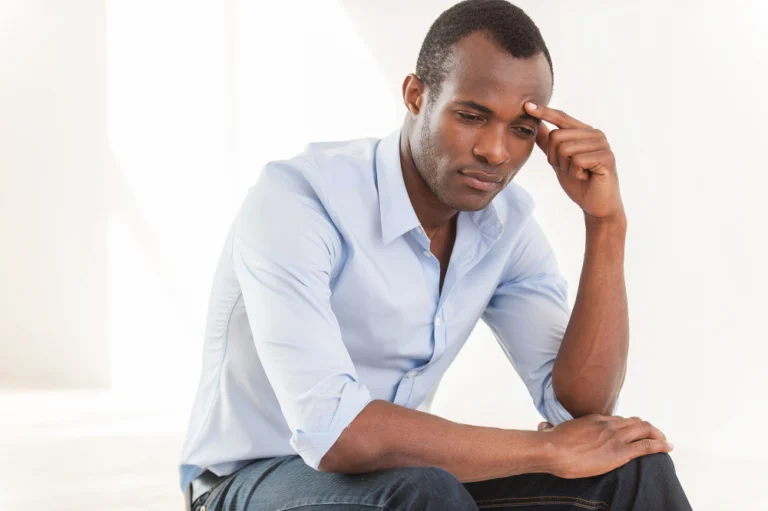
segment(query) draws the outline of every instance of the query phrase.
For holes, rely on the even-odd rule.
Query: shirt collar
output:
[[[382,233],[382,239],[385,245],[397,238],[421,225],[416,214],[405,186],[400,157],[400,142],[401,128],[379,141],[376,150],[375,160]],[[477,211],[460,213],[468,214],[479,231],[495,240],[500,238],[504,227],[493,203],[500,197],[498,196],[486,207]]]
[[[376,169],[383,243],[387,244],[411,230],[420,226],[420,223],[411,202],[405,186],[400,158],[400,128],[380,141],[376,149]]]

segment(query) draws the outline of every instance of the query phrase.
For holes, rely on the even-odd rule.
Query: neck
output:
[[[413,159],[410,142],[410,131],[404,124],[400,140],[400,160],[406,189],[417,217],[429,238],[433,238],[435,234],[450,228],[455,221],[458,210],[452,208],[441,202],[429,187],[418,170]]]

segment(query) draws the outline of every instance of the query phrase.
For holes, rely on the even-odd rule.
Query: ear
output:
[[[402,86],[402,91],[404,104],[408,111],[414,116],[418,115],[426,101],[426,86],[422,80],[416,75],[411,73],[406,76]]]

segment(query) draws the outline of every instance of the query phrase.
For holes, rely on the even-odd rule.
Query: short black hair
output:
[[[477,31],[484,31],[498,44],[512,56],[516,58],[530,58],[541,53],[545,55],[554,78],[551,56],[538,28],[530,17],[520,8],[504,0],[466,0],[458,3],[443,12],[432,24],[423,42],[417,59],[416,74],[433,92],[430,96],[430,102],[434,100],[439,93],[440,88],[449,71],[446,62],[451,53],[453,45],[463,38]]]

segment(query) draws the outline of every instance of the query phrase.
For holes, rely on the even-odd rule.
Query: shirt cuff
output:
[[[538,409],[541,416],[554,426],[573,419],[574,418],[562,404],[558,400],[555,395],[552,385],[550,385],[545,389],[544,396]]]
[[[559,402],[554,393],[553,387],[551,385],[546,388],[542,402],[538,409],[543,418],[544,418],[554,426],[574,418],[563,405]],[[615,415],[618,409],[621,398],[619,393],[614,407],[610,415]]]
[[[323,457],[334,444],[344,430],[367,405],[372,399],[369,390],[363,385],[354,381],[350,381],[343,388],[337,409],[327,429],[321,432],[306,432],[300,429],[295,430],[289,443],[311,469],[319,470],[319,465]]]

